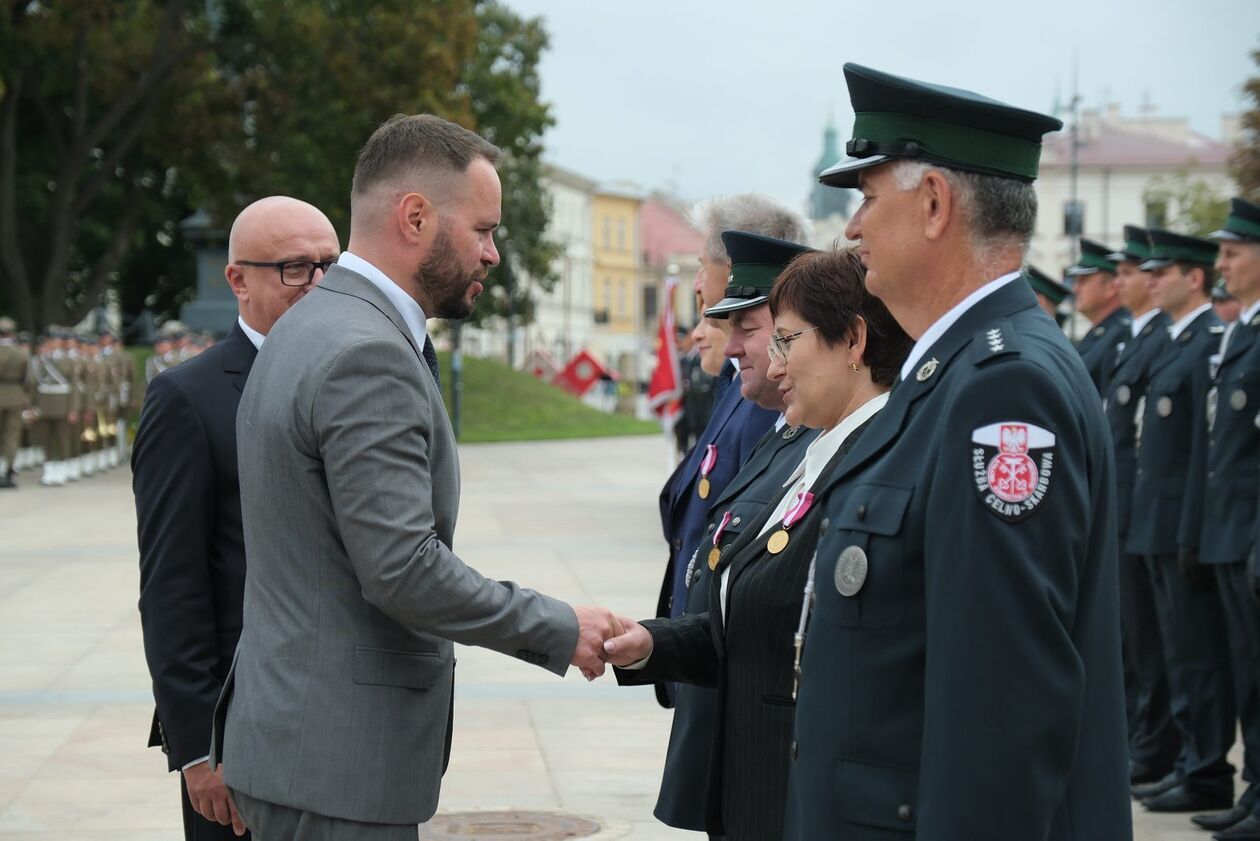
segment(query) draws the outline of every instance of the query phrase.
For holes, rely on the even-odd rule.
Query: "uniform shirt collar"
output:
[[[425,315],[419,304],[381,270],[366,260],[348,251],[343,251],[337,261],[339,265],[362,276],[379,289],[399,312],[411,332],[417,347],[423,347],[427,332]]]
[[[1260,300],[1258,300],[1250,306],[1242,311],[1237,323],[1244,325],[1250,324],[1251,320],[1258,314],[1260,314]]]
[[[786,418],[784,413],[780,413],[774,424],[774,428],[776,432],[780,432],[786,424]]]
[[[1159,309],[1153,307],[1146,312],[1139,316],[1134,316],[1131,322],[1130,329],[1132,337],[1137,337],[1141,332],[1159,313]]]
[[[838,423],[833,428],[822,433],[809,444],[802,460],[783,484],[783,488],[790,488],[803,478],[803,490],[812,487],[817,477],[853,431],[884,407],[890,395],[887,391],[873,397]],[[785,511],[792,500],[785,496],[779,505]],[[771,517],[771,526],[778,522]]]
[[[1182,318],[1168,328],[1170,336],[1175,341],[1193,321],[1206,311],[1212,308],[1211,301],[1204,303]]]
[[[907,379],[925,353],[955,323],[969,310],[982,300],[1020,277],[1022,272],[1016,270],[987,283],[974,291],[930,326],[914,345],[901,370],[901,380]]]
[[[257,350],[261,350],[265,335],[255,330],[247,324],[241,315],[238,315],[238,324],[246,336]]]

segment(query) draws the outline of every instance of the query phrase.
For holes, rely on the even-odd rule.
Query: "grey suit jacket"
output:
[[[459,498],[457,448],[438,388],[401,316],[375,285],[338,265],[275,325],[258,356],[239,406],[237,428],[247,573],[242,637],[216,713],[211,763],[222,762],[227,785],[258,799],[340,819],[414,825],[434,814],[449,739],[454,641],[491,648],[563,675],[577,643],[577,620],[569,605],[515,585],[486,579],[451,551]]]

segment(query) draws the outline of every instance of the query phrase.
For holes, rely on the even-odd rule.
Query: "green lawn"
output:
[[[642,434],[661,434],[661,426],[654,422],[637,420],[625,415],[609,414],[593,409],[560,388],[541,382],[529,374],[516,371],[499,362],[464,357],[463,413],[461,442],[469,443],[599,437]],[[448,353],[438,353],[443,375],[443,388],[449,412],[451,408],[451,374]]]
[[[544,383],[527,374],[516,371],[497,361],[465,357],[461,442],[469,443],[566,439],[662,433],[659,424],[617,414],[607,414],[591,408],[560,388]],[[144,363],[151,353],[150,348],[128,348],[135,361],[137,398],[142,395]],[[451,377],[449,354],[438,353],[443,375],[443,388],[449,412],[451,408]],[[138,398],[132,425],[139,416]]]

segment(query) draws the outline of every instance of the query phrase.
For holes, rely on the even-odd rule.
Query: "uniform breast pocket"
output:
[[[903,522],[914,488],[866,483],[856,485],[845,495],[839,506],[830,506],[820,527],[824,530],[818,544],[815,578],[815,613],[820,620],[842,627],[873,629],[896,626],[905,615],[905,555],[901,542]]]
[[[1151,382],[1146,399],[1145,411],[1148,417],[1152,416],[1157,420],[1166,420],[1177,414],[1188,411],[1187,401],[1180,397],[1185,386],[1184,377],[1179,375],[1154,378]]]

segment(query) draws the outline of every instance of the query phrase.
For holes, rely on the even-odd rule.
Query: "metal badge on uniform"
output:
[[[781,529],[771,535],[767,543],[767,550],[772,554],[779,554],[788,544],[790,539],[788,531]]]
[[[721,550],[718,545],[723,534],[727,526],[732,520],[732,512],[728,510],[724,514],[712,537],[712,547],[708,556],[708,564],[710,571],[715,571],[721,556]]]
[[[916,376],[917,381],[923,382],[932,377],[940,363],[936,358],[932,358],[923,364],[917,371]]]
[[[837,560],[834,571],[834,580],[837,591],[844,597],[853,597],[862,589],[868,573],[868,560],[865,552],[860,546],[849,546],[841,552]]]
[[[1130,386],[1126,385],[1120,385],[1117,389],[1116,393],[1117,403],[1122,406],[1127,405],[1131,399],[1132,394]]]
[[[1159,398],[1156,404],[1156,413],[1162,418],[1167,418],[1172,415],[1173,407],[1173,403],[1171,398],[1165,395]]]
[[[1095,328],[1092,332],[1094,337],[1101,337],[1105,332],[1105,328],[1101,326]]]
[[[1230,394],[1230,405],[1235,411],[1240,411],[1246,407],[1247,403],[1247,396],[1245,391],[1241,389],[1237,389]]]
[[[777,555],[786,548],[790,540],[789,530],[804,517],[812,505],[814,496],[811,492],[797,492],[796,502],[792,504],[784,514],[780,528],[771,535],[767,543],[767,550],[772,554]]]
[[[1032,514],[1044,499],[1050,485],[1054,462],[1055,435],[1048,430],[1025,421],[1012,420],[988,425],[974,430],[971,437],[973,482],[981,501],[992,513],[1009,522],[1016,522]]]
[[[784,430],[782,434],[783,440],[791,440],[798,434],[800,427],[798,426],[791,426]]]

